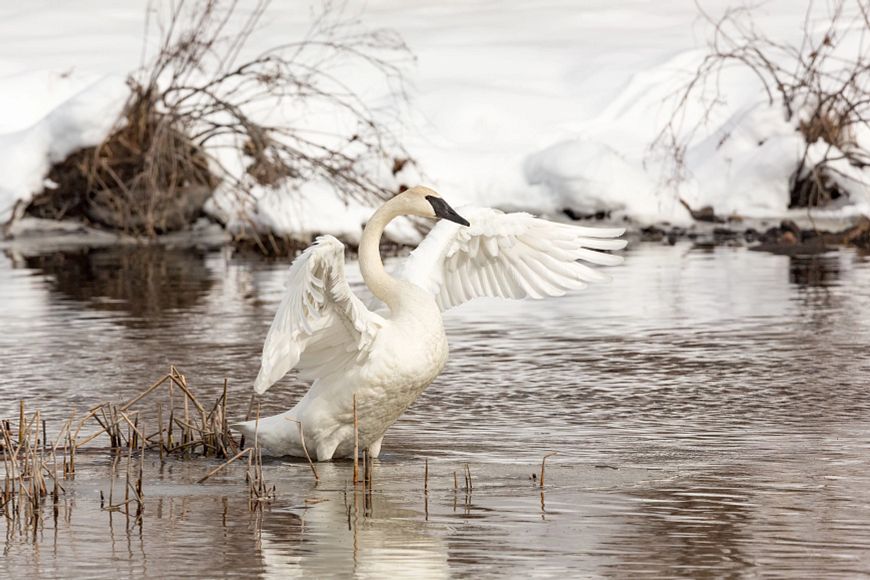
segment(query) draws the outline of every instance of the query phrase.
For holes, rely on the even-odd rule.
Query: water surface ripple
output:
[[[141,528],[99,509],[99,491],[108,487],[108,458],[88,460],[37,536],[20,535],[0,518],[6,539],[0,564],[1,577],[402,577],[559,576],[608,577],[854,577],[870,570],[870,315],[870,260],[849,250],[808,258],[769,255],[736,248],[705,249],[641,245],[628,252],[626,266],[612,270],[613,282],[562,299],[539,302],[478,301],[450,312],[446,319],[452,351],[447,369],[386,436],[369,517],[363,518],[355,500],[346,461],[323,465],[317,487],[305,465],[285,460],[268,461],[265,478],[278,487],[278,499],[260,515],[249,513],[242,472],[231,470],[199,487],[192,483],[213,465],[208,460],[146,462],[145,515]],[[73,410],[132,397],[175,363],[204,398],[213,401],[228,376],[236,416],[244,413],[262,342],[281,293],[286,265],[215,252],[145,248],[114,248],[28,256],[9,251],[0,257],[0,418],[17,419],[19,399],[42,411],[52,429]],[[288,407],[307,387],[288,377],[264,401],[264,413]],[[551,450],[545,495],[530,478],[543,454]],[[474,492],[465,493],[461,473],[467,463],[473,472]],[[422,493],[423,458],[430,460],[430,495]],[[356,288],[361,289],[357,270],[349,268]]]

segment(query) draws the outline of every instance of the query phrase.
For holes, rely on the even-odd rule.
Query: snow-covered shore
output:
[[[643,225],[655,223],[687,224],[692,220],[678,196],[694,207],[711,206],[721,215],[737,214],[755,218],[788,217],[788,179],[798,156],[798,136],[777,109],[766,106],[750,72],[730,71],[722,80],[726,101],[687,152],[688,180],[677,190],[662,183],[663,167],[649,158],[648,147],[668,115],[662,100],[678,88],[701,57],[710,25],[699,18],[695,3],[685,0],[551,1],[546,3],[465,1],[445,2],[373,0],[348,6],[368,26],[399,30],[418,62],[407,70],[411,101],[395,130],[424,173],[423,179],[458,206],[466,203],[552,214],[567,208],[580,212],[609,211]],[[0,3],[0,83],[0,220],[5,220],[15,202],[41,190],[49,165],[77,147],[95,144],[106,135],[124,97],[124,77],[141,63],[146,1],[85,0],[62,4],[47,0],[35,0],[26,4]],[[370,210],[359,204],[348,206],[313,189],[310,196],[291,201],[279,195],[265,195],[257,211],[263,223],[282,233],[327,232],[354,239]],[[248,49],[255,52],[299,37],[309,25],[311,11],[275,2]],[[795,43],[801,38],[805,4],[788,0],[773,0],[756,9],[756,24],[776,38]],[[830,219],[870,213],[870,190],[856,186],[846,206],[821,213]],[[716,15],[734,2],[701,0],[702,7]],[[722,147],[723,131],[730,133]],[[395,232],[398,239],[412,234]]]

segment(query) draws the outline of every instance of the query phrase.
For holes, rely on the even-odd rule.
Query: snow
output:
[[[613,148],[599,141],[576,139],[558,143],[528,157],[524,165],[526,177],[531,184],[539,186],[534,202],[545,201],[533,209],[544,209],[545,213],[554,213],[565,207],[581,214],[593,214],[604,211],[626,212],[636,219],[653,221],[664,213],[645,173]]]
[[[687,165],[693,177],[690,187],[694,190],[687,193],[687,201],[694,207],[713,206],[720,215],[738,214],[749,217],[763,217],[780,213],[789,205],[789,177],[798,165],[802,151],[802,139],[793,126],[786,122],[781,107],[756,104],[738,111],[710,136],[687,152]],[[760,190],[765,195],[757,195]]]
[[[360,241],[363,227],[370,217],[374,209],[354,200],[342,201],[334,193],[328,184],[316,181],[305,184],[291,196],[280,190],[260,188],[254,192],[258,196],[256,209],[251,217],[253,222],[270,231],[285,233],[300,241],[309,242],[320,233],[329,233],[356,246]],[[414,244],[420,241],[420,233],[409,220],[402,219],[391,222],[385,233],[388,238],[398,243]],[[218,215],[233,228],[242,228],[244,224],[234,222],[231,216],[235,206],[232,196],[219,196],[208,209]]]
[[[3,100],[25,104],[19,108],[11,107],[2,110],[23,113],[18,115],[3,115],[0,126],[13,129],[0,135],[0,205],[0,221],[6,221],[17,200],[27,200],[46,185],[51,186],[45,179],[52,163],[60,161],[76,149],[97,144],[109,133],[128,93],[122,77],[87,78],[81,75],[73,82],[48,71],[39,74],[29,73],[10,75],[0,80],[5,88]],[[38,116],[46,110],[49,112],[31,124],[23,126],[28,120]],[[69,95],[61,100],[57,100],[58,93]]]
[[[647,149],[668,115],[663,101],[685,82],[687,73],[700,61],[710,26],[700,19],[694,1],[607,0],[492,1],[355,0],[348,7],[366,26],[398,29],[417,58],[407,70],[410,104],[391,124],[418,163],[422,176],[409,172],[396,180],[410,185],[417,179],[439,190],[455,206],[471,204],[554,214],[567,207],[578,213],[609,211],[643,224],[657,222],[686,223],[691,219],[678,197],[695,207],[712,206],[718,213],[758,217],[788,216],[788,179],[803,150],[793,124],[786,123],[778,106],[769,107],[750,73],[731,69],[721,78],[725,102],[691,143],[686,159],[687,179],[678,185],[665,181],[666,166]],[[74,3],[34,0],[25,4],[0,3],[0,81],[4,86],[0,99],[0,220],[6,219],[13,203],[40,190],[49,165],[76,147],[94,144],[106,135],[124,94],[123,78],[141,63],[147,1],[80,0]],[[293,198],[268,190],[258,191],[254,220],[279,232],[303,236],[324,232],[354,241],[372,209],[358,203],[343,204],[323,183],[309,183]],[[275,1],[248,49],[254,52],[300,37],[309,26],[311,11]],[[757,26],[779,39],[795,43],[800,38],[805,4],[788,0],[772,0],[755,9]],[[844,165],[841,185],[850,193],[850,203],[821,212],[830,216],[868,213],[870,194],[858,170]],[[390,104],[383,86],[358,71],[346,71],[376,110]],[[232,197],[218,195],[208,208],[232,224],[239,205]],[[733,3],[727,0],[701,0],[700,5],[714,16]],[[414,230],[405,223],[392,233],[399,239],[414,239]],[[700,104],[687,109],[687,125],[700,114]],[[327,116],[311,116],[320,123],[336,122]]]

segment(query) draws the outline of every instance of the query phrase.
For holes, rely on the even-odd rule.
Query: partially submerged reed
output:
[[[166,456],[194,457],[192,456],[227,458],[239,452],[241,447],[230,432],[227,417],[227,384],[225,380],[222,393],[210,408],[206,408],[199,400],[188,385],[186,377],[171,365],[169,372],[138,395],[121,405],[108,402],[92,407],[79,422],[72,445],[76,448],[88,444],[103,435],[108,436],[111,449],[129,446],[131,437],[134,441],[142,439],[145,450],[157,450],[162,460]],[[133,407],[152,395],[163,386],[168,400],[168,416],[164,411],[164,400],[158,400],[152,409],[151,418],[156,418],[157,428],[154,432],[144,432],[135,425],[143,411]],[[97,422],[97,429],[79,440],[78,435],[85,426]],[[130,427],[128,436],[123,433],[123,425]]]
[[[57,494],[64,489],[57,480],[55,445],[51,470],[46,457],[47,449],[41,427],[42,423],[39,411],[27,419],[23,403],[20,408],[18,428],[14,429],[10,421],[3,421],[0,425],[0,437],[2,437],[3,462],[5,475],[0,495],[0,511],[10,522],[10,527],[36,530],[35,526],[38,521],[41,506],[48,496],[47,478],[52,481],[52,495],[56,500]]]
[[[197,457],[230,459],[200,479],[201,483],[227,465],[244,456],[249,460],[246,475],[252,510],[274,498],[274,487],[269,487],[263,478],[262,451],[255,436],[252,447],[242,450],[243,442],[236,440],[229,428],[227,417],[228,393],[226,380],[221,394],[212,405],[206,406],[197,398],[184,375],[173,365],[166,374],[139,394],[123,404],[104,402],[92,407],[79,419],[74,412],[64,423],[52,442],[48,440],[46,424],[39,410],[28,414],[24,401],[20,401],[17,425],[11,420],[0,421],[0,453],[2,457],[3,477],[0,487],[0,515],[6,518],[9,529],[31,530],[35,533],[39,525],[40,507],[49,499],[56,504],[60,494],[66,493],[62,481],[75,479],[78,454],[84,450],[94,453],[105,452],[113,456],[108,498],[101,491],[101,508],[110,512],[122,511],[129,517],[131,512],[140,523],[143,507],[143,477],[145,454],[156,452],[161,463],[169,457],[188,458]],[[123,498],[116,496],[115,483],[121,469],[124,477]],[[163,399],[156,395],[162,387]],[[146,399],[154,405],[145,406]]]
[[[222,463],[207,472],[196,483],[202,484],[232,464],[246,462],[245,476],[250,510],[257,511],[274,500],[277,489],[264,480],[262,452],[257,429],[249,446],[245,447],[243,438],[236,439],[228,426],[228,386],[225,380],[222,391],[213,404],[205,405],[196,395],[183,374],[173,365],[166,374],[134,397],[121,404],[105,402],[92,407],[80,418],[73,412],[50,441],[46,424],[40,411],[29,412],[24,402],[20,402],[17,420],[0,420],[0,453],[4,472],[0,484],[0,517],[5,517],[8,530],[37,534],[40,527],[42,509],[46,504],[57,506],[61,495],[66,493],[65,482],[76,479],[78,454],[109,454],[112,461],[108,490],[100,492],[100,508],[110,514],[120,512],[134,525],[141,525],[144,511],[146,454],[162,462],[172,457],[183,459],[197,458],[224,459]],[[355,450],[353,464],[353,501],[349,504],[348,489],[345,493],[349,529],[361,517],[372,518],[375,462],[366,448],[360,449],[359,438],[360,420],[354,399]],[[424,459],[422,484],[425,518],[429,520],[429,505],[433,490],[428,457]],[[474,486],[470,465],[462,465],[466,513],[471,509]],[[543,456],[540,469],[541,510],[544,514],[545,461],[557,453],[552,451]],[[453,506],[455,512],[460,486],[457,471],[452,471]],[[260,407],[252,403],[248,413],[259,425]],[[320,478],[315,465],[309,456],[308,461],[316,485]],[[303,442],[305,438],[301,422],[300,435]]]

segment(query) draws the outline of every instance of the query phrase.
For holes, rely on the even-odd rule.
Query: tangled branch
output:
[[[728,9],[721,18],[715,19],[699,6],[702,17],[714,27],[706,55],[685,85],[674,94],[675,106],[670,117],[653,142],[652,149],[665,151],[671,166],[669,181],[674,185],[686,179],[686,154],[688,146],[725,100],[719,83],[723,72],[734,66],[750,71],[757,79],[769,105],[782,107],[786,121],[793,123],[804,139],[803,154],[792,176],[790,207],[810,207],[823,205],[846,194],[836,185],[846,180],[856,181],[856,172],[843,170],[844,164],[859,171],[870,166],[870,150],[857,139],[858,130],[870,130],[870,51],[865,40],[870,30],[870,2],[866,0],[834,0],[821,32],[812,30],[812,3],[807,7],[801,42],[797,45],[776,41],[755,27],[750,7]],[[697,122],[686,124],[688,106],[701,102],[702,112]],[[823,143],[822,154],[813,144]]]
[[[155,57],[149,60],[143,48],[143,66],[127,79],[131,92],[116,130],[100,146],[76,152],[49,176],[61,188],[35,198],[32,206],[46,218],[78,213],[99,224],[149,236],[190,224],[217,186],[234,195],[242,212],[256,205],[256,190],[275,189],[291,196],[302,184],[314,180],[328,183],[342,198],[368,202],[390,196],[384,177],[398,160],[409,157],[389,129],[382,110],[373,111],[355,89],[343,79],[339,70],[368,71],[388,86],[395,106],[405,99],[401,70],[412,58],[400,35],[388,30],[364,30],[357,21],[346,17],[345,7],[326,1],[304,38],[275,47],[248,57],[247,43],[260,28],[271,0],[255,0],[252,9],[241,10],[238,0],[175,0],[162,15],[148,17],[148,27],[154,19],[160,35]],[[311,120],[317,113],[333,122],[330,128]]]

